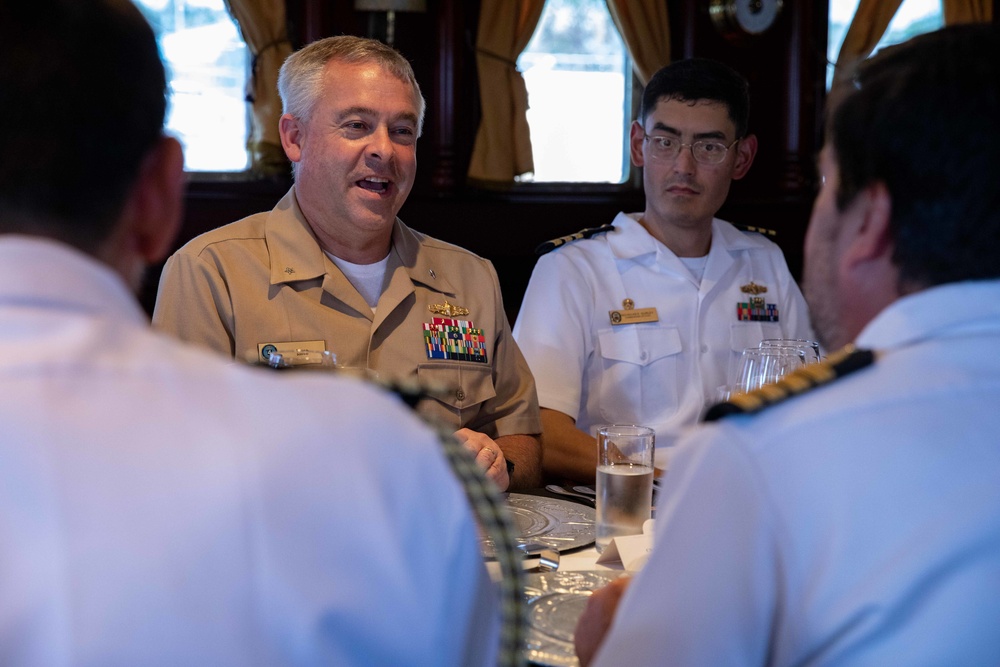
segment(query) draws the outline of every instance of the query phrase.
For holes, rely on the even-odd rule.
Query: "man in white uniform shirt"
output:
[[[862,65],[850,87],[833,97],[819,166],[822,183],[806,238],[804,287],[818,335],[828,349],[854,345],[788,380],[712,409],[710,416],[744,412],[696,430],[680,443],[659,501],[656,536],[650,559],[631,585],[621,582],[594,595],[575,635],[583,665],[783,666],[788,665],[999,665],[1000,659],[1000,357],[1000,135],[1000,30],[989,24],[954,26],[884,50]],[[600,640],[624,589],[606,639]]]
[[[163,259],[179,226],[184,179],[182,150],[176,140],[162,136],[166,83],[153,32],[129,0],[40,0],[0,3],[0,347],[0,664],[7,666],[136,665],[494,665],[499,641],[496,593],[482,562],[475,518],[434,434],[396,399],[358,382],[320,375],[284,374],[238,366],[153,332],[133,294],[146,264]]]
[[[747,174],[757,150],[757,139],[747,132],[749,97],[746,79],[724,64],[702,58],[675,62],[657,72],[646,86],[638,119],[632,124],[629,148],[634,165],[644,168],[645,212],[617,215],[610,228],[567,243],[539,259],[530,281],[513,333],[536,379],[544,435],[543,470],[550,475],[593,483],[596,465],[595,429],[606,423],[637,423],[656,429],[659,468],[665,464],[662,447],[671,446],[682,429],[696,422],[744,347],[756,347],[764,338],[811,338],[805,305],[779,247],[759,233],[744,232],[714,216],[726,199],[731,182]]]

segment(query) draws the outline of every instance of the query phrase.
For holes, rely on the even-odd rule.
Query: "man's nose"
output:
[[[692,173],[696,168],[697,162],[694,157],[693,150],[693,146],[684,144],[680,150],[674,161],[674,170],[684,173]]]
[[[394,146],[387,127],[379,126],[374,129],[369,138],[368,155],[386,160],[390,159],[394,152]]]

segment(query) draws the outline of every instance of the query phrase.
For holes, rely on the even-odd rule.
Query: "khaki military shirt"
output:
[[[421,401],[418,410],[455,428],[467,427],[493,437],[541,432],[534,380],[512,336],[504,310],[497,276],[490,262],[467,251],[411,230],[396,219],[384,287],[374,314],[362,296],[323,251],[298,206],[292,189],[272,211],[257,214],[194,238],[167,260],[162,274],[153,319],[154,327],[244,361],[258,362],[274,347],[327,349],[336,353],[338,365],[374,370],[382,380],[417,380],[421,385],[446,390],[435,399]]]

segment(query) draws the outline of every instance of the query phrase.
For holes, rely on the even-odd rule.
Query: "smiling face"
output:
[[[325,249],[349,261],[368,263],[382,259],[388,252],[393,222],[411,190],[416,169],[416,144],[418,132],[418,104],[412,87],[375,63],[350,64],[334,60],[325,67],[321,94],[307,119],[299,119],[285,113],[279,127],[285,153],[295,165],[295,190],[301,209]]]
[[[744,139],[732,146],[721,164],[703,164],[695,161],[689,148],[684,147],[675,159],[665,160],[654,156],[651,142],[644,139],[644,133],[653,136],[670,136],[688,145],[701,139],[718,141],[728,146],[737,140],[735,126],[724,103],[705,100],[693,102],[674,99],[661,99],[641,124],[637,121],[633,123],[630,139],[630,150],[633,163],[643,169],[646,208],[643,218],[645,223],[666,232],[672,227],[685,228],[710,228],[712,219],[727,197],[731,181],[743,177],[751,165],[756,145],[755,140]]]

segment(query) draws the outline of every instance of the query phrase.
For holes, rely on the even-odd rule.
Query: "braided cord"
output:
[[[497,488],[479,469],[467,450],[449,433],[440,432],[444,453],[461,483],[483,530],[495,545],[495,558],[500,570],[501,631],[497,665],[503,667],[519,667],[524,664],[522,649],[524,641],[526,605],[523,595],[523,568],[521,554],[514,539],[513,524],[503,495]]]

